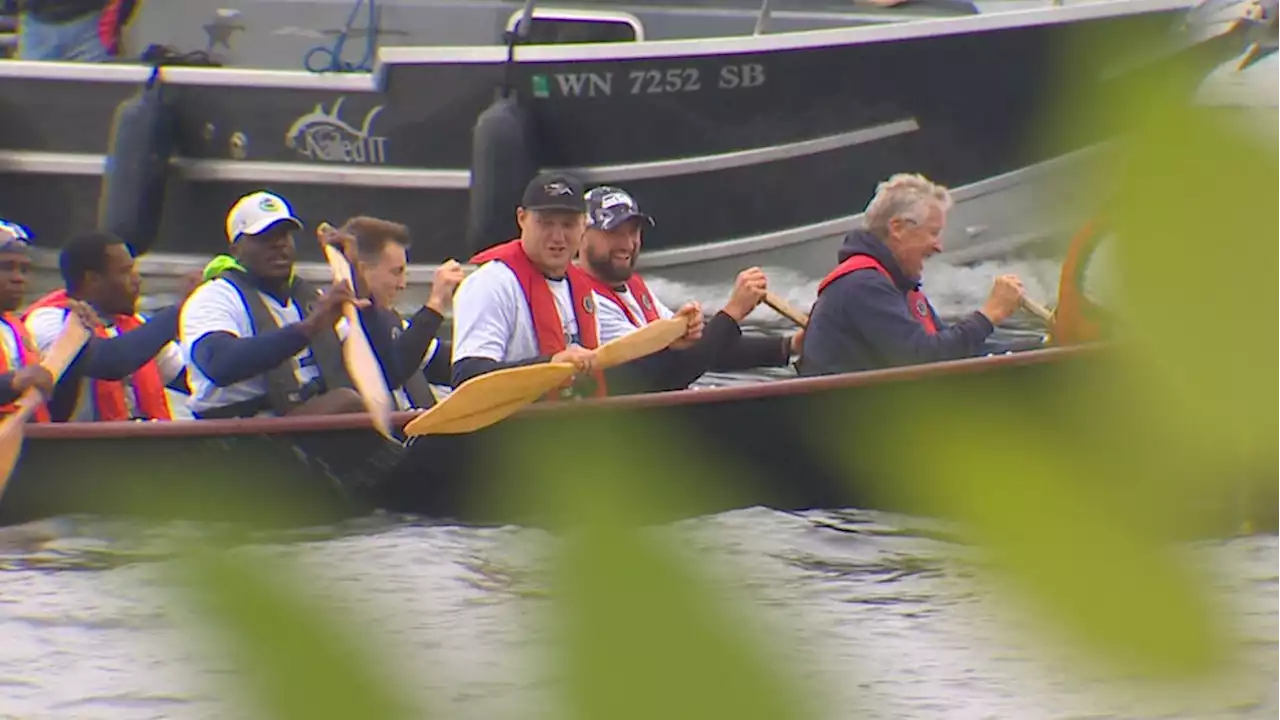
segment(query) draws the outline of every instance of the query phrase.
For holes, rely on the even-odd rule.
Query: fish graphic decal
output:
[[[286,133],[285,140],[286,146],[309,158],[320,161],[365,164],[385,164],[387,138],[371,134],[372,123],[385,106],[375,106],[365,115],[361,127],[357,128],[341,119],[340,112],[346,97],[339,97],[327,112],[319,102],[311,112],[298,118]]]

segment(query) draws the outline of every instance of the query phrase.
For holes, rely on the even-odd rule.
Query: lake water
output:
[[[971,571],[974,551],[915,531],[916,520],[870,512],[828,510],[797,514],[749,508],[654,529],[711,572],[748,615],[767,629],[771,657],[799,676],[830,717],[1058,719],[1097,718],[1273,718],[1277,717],[1278,556],[1276,536],[1244,537],[1184,546],[1189,561],[1208,568],[1229,628],[1244,639],[1244,660],[1230,687],[1211,692],[1181,688],[1142,688],[1098,672],[1075,675],[1053,654],[1054,645],[1029,634],[1015,598],[982,585]],[[0,533],[0,718],[218,718],[250,716],[226,694],[227,664],[209,638],[191,632],[165,591],[168,541],[191,534],[188,526],[140,526],[89,518],[63,518]],[[263,536],[244,551],[295,558],[309,571],[320,591],[360,617],[360,633],[383,652],[389,674],[406,679],[439,717],[514,718],[548,713],[554,687],[548,680],[547,641],[537,630],[549,603],[534,572],[554,539],[538,529],[444,527],[423,519],[376,517],[306,535]],[[1057,287],[1053,265],[991,263],[969,268],[931,267],[928,289],[943,315],[953,315],[977,307],[998,272],[1018,271],[1037,300],[1051,302]],[[691,297],[717,309],[728,296],[729,286],[687,287],[659,285],[655,291],[672,305]],[[812,300],[812,280],[773,273],[774,290],[804,308]],[[753,317],[754,329],[777,333],[787,326],[763,306]],[[764,381],[762,374],[709,378],[712,383]],[[1034,334],[1035,322],[1022,320],[1007,336]]]

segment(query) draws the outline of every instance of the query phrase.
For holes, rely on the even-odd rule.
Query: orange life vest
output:
[[[1101,327],[1098,321],[1102,309],[1087,299],[1083,293],[1084,272],[1090,259],[1103,237],[1096,222],[1090,222],[1073,238],[1068,248],[1060,277],[1058,303],[1056,307],[1053,331],[1054,344],[1066,345],[1090,342],[1101,339]]]
[[[868,255],[858,254],[850,257],[840,264],[819,283],[817,291],[819,295],[831,282],[852,272],[864,269],[875,269],[897,287],[890,272],[879,261]],[[931,313],[928,300],[924,293],[917,288],[907,292],[905,298],[910,313],[928,335],[934,335],[939,331]]]
[[[531,313],[540,354],[552,356],[567,348],[568,340],[564,335],[562,322],[552,293],[542,272],[535,267],[526,254],[520,240],[515,239],[478,253],[468,260],[472,264],[481,264],[494,259],[510,267],[518,280]],[[582,347],[595,350],[599,344],[590,276],[571,263],[566,274]],[[602,397],[608,394],[603,373],[598,371],[593,374],[595,381],[592,395]],[[548,395],[548,400],[561,397],[557,390]]]
[[[1,322],[9,327],[17,341],[19,350],[18,366],[14,366],[6,351],[0,351],[0,373],[8,373],[40,362],[40,354],[36,345],[26,328],[20,317],[13,313],[4,313],[0,318]],[[51,419],[47,406],[43,402],[34,411],[31,416],[35,422],[49,423]],[[0,417],[16,411],[17,407],[12,403],[0,407]]]
[[[643,323],[636,317],[629,304],[625,302],[614,287],[591,275],[587,274],[590,285],[595,292],[617,304],[633,325],[639,327],[660,319],[655,301],[647,286],[639,275],[633,274],[625,283],[627,290],[636,300],[643,315]]]
[[[154,357],[132,374],[132,384],[138,412],[145,418],[157,420],[171,420],[164,384]],[[91,382],[96,421],[120,421],[132,419],[125,394],[127,390],[124,381],[93,379]],[[46,295],[32,304],[23,315],[24,319],[37,309],[47,307],[67,309],[69,298],[64,290],[57,290]],[[135,316],[117,315],[111,318],[121,334],[140,327],[143,323]],[[112,337],[103,326],[95,328],[95,335],[102,338]]]

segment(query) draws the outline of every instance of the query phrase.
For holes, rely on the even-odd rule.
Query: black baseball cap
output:
[[[543,173],[538,175],[527,185],[520,206],[527,210],[556,210],[582,213],[586,213],[586,204],[583,194],[583,183],[572,176],[564,173]]]
[[[653,217],[641,211],[638,204],[630,194],[618,188],[609,186],[599,186],[586,193],[587,215],[587,225],[607,231],[614,229],[631,218],[641,218],[651,227],[657,225]]]

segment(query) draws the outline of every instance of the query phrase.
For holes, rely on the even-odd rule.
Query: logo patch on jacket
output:
[[[916,313],[922,317],[928,316],[928,308],[927,304],[924,299],[918,298],[916,301]]]
[[[593,314],[595,306],[590,293],[588,293],[583,297],[583,301],[582,303],[584,311],[588,314]]]

